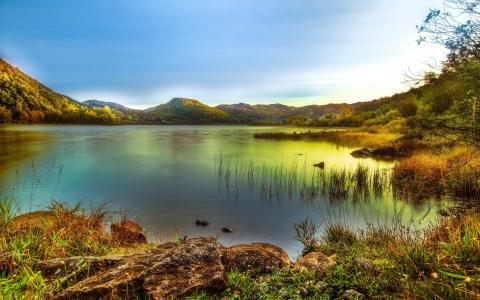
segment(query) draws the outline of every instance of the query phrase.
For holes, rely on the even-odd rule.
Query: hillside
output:
[[[350,105],[346,104],[311,105],[300,107],[289,106],[280,104],[260,105],[251,105],[243,103],[238,104],[222,105],[216,107],[230,114],[233,120],[238,123],[259,124],[265,123],[272,124],[283,124],[302,125],[310,120],[320,118],[327,116],[334,116],[338,115],[343,111],[350,108]]]
[[[92,108],[83,106],[76,101],[66,96],[60,94],[52,90],[25,74],[2,59],[0,59],[0,123],[101,123],[106,124],[118,122],[122,117],[112,112],[110,108]]]
[[[203,104],[197,100],[185,98],[173,98],[168,102],[145,110],[144,120],[148,122],[163,124],[200,124],[223,123],[228,123],[231,121],[229,114],[216,108]]]

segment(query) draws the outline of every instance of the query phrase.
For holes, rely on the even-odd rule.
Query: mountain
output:
[[[0,123],[100,123],[105,124],[118,122],[122,117],[113,112],[108,108],[96,108],[86,107],[71,98],[56,92],[30,77],[2,59],[0,59]]]
[[[121,111],[128,111],[132,109],[117,103],[104,101],[93,99],[91,100],[87,100],[82,102],[81,104],[86,106],[93,107],[109,107],[116,110]]]
[[[339,114],[344,110],[351,107],[347,104],[310,105],[301,107],[296,107],[279,104],[261,105],[251,105],[243,103],[238,104],[222,105],[217,106],[217,108],[230,114],[233,120],[238,123],[257,124],[289,124],[298,122],[299,118],[304,119],[302,122],[312,119],[321,118],[327,116],[335,116]]]
[[[206,105],[195,99],[181,98],[173,98],[168,102],[145,110],[145,115],[144,117],[146,121],[154,123],[167,124],[199,124],[222,123],[228,123],[232,121],[229,114],[217,108]]]

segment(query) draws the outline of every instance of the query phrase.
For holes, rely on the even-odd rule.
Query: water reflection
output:
[[[254,133],[269,131],[303,131],[298,128],[228,126],[124,126],[117,127],[81,126],[9,126],[0,128],[0,166],[3,172],[0,188],[4,190],[16,185],[18,195],[24,205],[37,208],[48,204],[52,198],[72,203],[80,201],[86,205],[108,202],[111,210],[127,210],[146,226],[151,239],[163,240],[172,239],[177,236],[218,235],[224,244],[257,241],[271,242],[284,248],[292,255],[296,255],[302,246],[292,239],[294,235],[293,223],[309,217],[320,224],[331,218],[339,218],[356,226],[363,226],[369,222],[388,224],[401,213],[404,223],[411,219],[422,220],[422,224],[435,219],[436,203],[422,203],[415,205],[397,200],[383,193],[371,201],[334,201],[320,193],[313,199],[306,199],[297,193],[290,193],[289,197],[271,197],[266,200],[258,190],[262,183],[261,177],[246,179],[254,182],[255,186],[251,188],[238,187],[238,183],[231,182],[240,192],[225,189],[218,185],[218,159],[220,155],[227,161],[243,161],[247,166],[250,162],[259,167],[265,165],[274,170],[283,166],[287,169],[295,160],[308,176],[315,171],[313,164],[325,162],[326,169],[357,170],[359,163],[371,170],[391,168],[392,162],[380,162],[370,159],[355,159],[349,155],[352,149],[323,142],[257,140],[252,138]],[[195,227],[195,219],[206,219],[212,224],[207,227]],[[220,229],[225,226],[232,228],[234,232],[230,234],[221,233]],[[27,185],[28,180],[36,183]],[[274,187],[280,183],[273,181]]]

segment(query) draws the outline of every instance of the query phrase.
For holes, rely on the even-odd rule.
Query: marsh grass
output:
[[[392,180],[394,191],[397,194],[407,198],[418,199],[447,196],[454,198],[474,200],[480,200],[480,153],[471,149],[463,147],[455,147],[457,148],[431,153],[419,153],[412,156],[397,163],[394,167]]]
[[[220,187],[224,187],[227,192],[234,192],[237,196],[240,191],[259,191],[261,198],[267,200],[298,197],[303,200],[312,201],[320,197],[329,199],[331,201],[342,201],[347,200],[360,201],[383,197],[391,194],[391,172],[387,169],[376,168],[371,169],[364,165],[360,164],[353,168],[329,168],[323,169],[307,166],[306,160],[302,161],[295,159],[289,165],[282,163],[278,165],[271,166],[264,163],[258,164],[241,160],[237,158],[224,158],[221,154],[216,160],[217,183]]]
[[[343,146],[377,147],[382,145],[389,144],[400,138],[400,134],[380,132],[375,132],[375,133],[363,131],[308,131],[304,132],[295,132],[291,133],[285,132],[267,132],[254,134],[254,138],[258,139],[279,140],[305,140],[322,141],[331,142]]]

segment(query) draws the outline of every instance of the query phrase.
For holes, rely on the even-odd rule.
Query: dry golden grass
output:
[[[295,133],[276,132],[266,133],[259,133],[254,135],[255,138],[260,139],[287,140],[305,140],[326,141],[335,143],[339,145],[345,146],[376,147],[390,143],[391,143],[402,136],[400,134],[380,132],[380,133],[361,131],[324,131],[318,132],[306,131],[308,132]]]
[[[413,155],[401,161],[395,165],[393,175],[394,188],[403,195],[413,198],[417,198],[438,197],[442,195],[447,195],[453,197],[463,198],[480,199],[480,153],[469,148],[458,146],[452,149],[446,149],[438,153],[432,152],[421,152]]]

